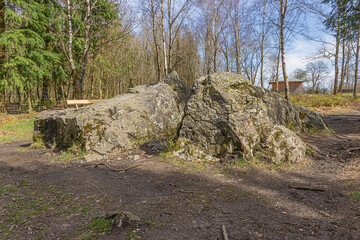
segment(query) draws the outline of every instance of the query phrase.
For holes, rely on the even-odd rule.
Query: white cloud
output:
[[[289,51],[288,49],[286,56],[286,61],[288,73],[292,72],[298,68],[304,68],[306,64],[310,62],[311,61],[310,57],[315,55],[317,51],[321,46],[321,44],[313,41],[303,39],[299,39],[295,41],[294,41],[292,45],[288,47]]]

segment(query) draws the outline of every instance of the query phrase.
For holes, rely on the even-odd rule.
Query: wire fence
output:
[[[72,86],[64,87],[57,87],[51,86],[46,89],[39,85],[31,89],[30,93],[20,92],[18,89],[13,91],[5,90],[0,91],[0,113],[15,114],[22,114],[32,112],[34,111],[39,112],[46,110],[56,110],[74,107],[76,106],[66,106],[66,100],[73,99],[75,94]],[[93,87],[85,86],[83,94],[83,98],[91,100],[94,99],[107,99],[120,94],[126,93],[130,85],[125,82],[121,86],[121,90],[120,88],[115,91],[109,87]]]
[[[46,110],[59,110],[72,107],[73,106],[67,106],[65,102],[68,99],[56,97],[41,96],[40,98],[36,98],[33,96],[29,99],[22,95],[10,93],[6,95],[0,95],[0,113],[4,113],[13,115],[30,113],[31,112],[40,112]],[[62,95],[57,95],[60,96]]]

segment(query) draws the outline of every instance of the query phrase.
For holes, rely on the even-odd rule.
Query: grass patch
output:
[[[125,238],[125,240],[138,240],[139,238],[139,237],[135,231],[131,230],[130,230],[128,234]]]
[[[360,202],[360,193],[359,191],[355,191],[351,193],[350,196],[350,201],[353,202]]]
[[[99,233],[102,234],[109,234],[112,228],[113,222],[113,220],[109,219],[108,219],[105,217],[94,217],[89,225],[89,229],[94,230]]]
[[[34,116],[26,115],[20,115],[16,117],[18,118],[12,117],[10,117],[2,115],[1,117],[0,115],[0,144],[9,143],[9,142],[18,141],[27,141],[32,139],[34,127],[34,122],[35,118]]]
[[[251,169],[264,169],[272,171],[277,172],[284,170],[298,168],[302,167],[305,165],[309,164],[309,162],[305,160],[298,163],[291,163],[287,161],[279,163],[269,162],[267,160],[254,157],[248,159],[240,158],[216,167],[213,170],[214,173],[217,174],[219,173],[231,178],[236,176],[236,172],[240,172],[245,173]],[[312,149],[308,148],[306,152],[310,152]]]
[[[146,220],[147,231],[151,230],[155,228],[165,226],[165,225],[164,223],[160,223],[148,220],[147,222]]]
[[[226,164],[225,166],[232,167],[241,168],[245,168],[251,166],[251,162],[242,158],[240,158],[236,160]]]
[[[79,159],[85,158],[84,157],[86,153],[85,150],[81,149],[82,148],[75,144],[66,150],[62,151],[53,158],[51,160],[52,163],[56,162],[69,163]]]
[[[325,114],[328,113],[332,114],[348,112],[358,108],[360,104],[360,99],[352,97],[352,94],[340,94],[336,95],[330,94],[294,94],[290,96],[290,101],[295,105],[300,105],[305,107],[314,109]]]
[[[47,239],[55,237],[48,235],[49,223],[56,223],[60,224],[68,222],[70,218],[78,215],[82,216],[81,220],[77,221],[74,229],[68,233],[66,239],[97,239],[102,235],[111,233],[112,221],[104,218],[96,217],[103,214],[104,210],[111,200],[108,196],[95,197],[89,194],[77,194],[59,185],[47,184],[42,184],[34,180],[20,179],[17,181],[12,181],[0,176],[0,198],[2,201],[0,219],[0,239],[20,239],[24,238],[24,228],[32,232],[31,239]]]
[[[308,128],[308,132],[310,133],[321,134],[329,134],[333,135],[334,134],[332,130],[331,129],[330,127],[330,131],[325,130],[327,129],[322,129]]]
[[[312,148],[308,147],[306,149],[306,154],[312,156],[314,152],[314,150]]]
[[[182,172],[200,172],[207,169],[210,166],[207,160],[197,160],[199,161],[194,160],[192,161],[181,159],[175,156],[173,156],[169,153],[161,153],[160,156],[161,157],[160,161],[162,162],[166,162],[174,166],[178,167],[178,169]]]
[[[309,108],[330,107],[347,106],[351,106],[360,102],[359,99],[354,98],[351,94],[341,94],[336,95],[330,94],[295,94],[290,97],[292,103],[296,105],[301,105]]]
[[[69,163],[79,159],[82,159],[84,157],[85,153],[84,151],[75,152],[68,150],[67,151],[63,151],[57,156],[50,161],[54,162],[58,162]]]

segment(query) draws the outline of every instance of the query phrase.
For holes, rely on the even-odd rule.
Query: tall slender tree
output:
[[[289,101],[290,101],[290,95],[289,90],[288,77],[286,69],[285,52],[285,19],[287,11],[288,4],[288,0],[281,0],[280,3],[280,47],[281,51],[282,69],[284,81],[285,91],[285,99]]]
[[[353,96],[356,97],[357,97],[357,88],[358,82],[359,64],[360,46],[360,25],[358,27],[357,36],[356,52],[355,61],[355,74],[354,85]],[[359,25],[360,23],[360,21],[359,20]]]
[[[262,15],[261,30],[261,59],[260,76],[260,80],[261,86],[263,89],[264,85],[264,54],[265,36],[265,28],[266,10],[266,0],[264,0],[263,3]]]

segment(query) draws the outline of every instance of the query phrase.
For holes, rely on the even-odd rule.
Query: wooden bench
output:
[[[77,99],[73,100],[66,100],[67,105],[72,106],[70,105],[75,105],[76,107],[77,109],[78,107],[78,105],[87,105],[95,103],[99,101],[102,101],[100,100],[96,100],[80,99],[76,100]]]

